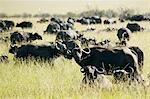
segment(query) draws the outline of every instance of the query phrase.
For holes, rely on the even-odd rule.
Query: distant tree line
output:
[[[121,8],[117,10],[110,10],[112,9],[104,10],[96,10],[98,9],[94,10],[84,11],[85,12],[77,13],[69,12],[65,14],[56,14],[50,15],[49,13],[45,13],[35,14],[34,15],[27,13],[20,14],[8,15],[5,13],[0,13],[0,18],[8,18],[12,17],[17,18],[29,18],[33,17],[37,18],[35,17],[40,18],[45,18],[53,16],[64,17],[78,17],[87,16],[91,16],[95,15],[103,17],[112,18],[118,17],[123,18],[129,17],[136,14],[141,14],[141,13],[138,12],[138,11],[131,9],[123,8]],[[150,12],[145,12],[141,15],[150,16]]]

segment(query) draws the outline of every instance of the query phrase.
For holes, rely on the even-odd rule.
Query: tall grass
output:
[[[80,66],[73,60],[75,59],[69,60],[65,59],[63,56],[58,58],[54,60],[54,66],[51,65],[47,62],[46,62],[31,60],[27,62],[23,61],[23,62],[18,61],[13,59],[13,55],[9,53],[8,52],[9,46],[9,42],[7,43],[0,43],[0,54],[6,53],[9,57],[9,62],[5,63],[0,63],[0,98],[9,99],[35,99],[71,99],[126,99],[149,99],[150,97],[150,89],[148,86],[145,90],[143,87],[137,86],[129,86],[123,83],[117,84],[113,84],[113,88],[110,90],[106,89],[102,89],[98,87],[83,87],[82,83],[81,83],[83,76],[83,75],[80,71]],[[149,61],[150,59],[150,48],[149,39],[150,35],[148,30],[143,32],[138,32],[132,35],[131,41],[129,42],[128,46],[138,46],[143,50],[145,55],[144,68],[144,74],[147,75],[150,71],[149,67],[150,65]],[[56,36],[52,35],[44,35],[43,34],[42,30],[43,32],[47,24],[37,24],[36,21],[38,19],[25,19],[27,20],[31,20],[34,24],[34,28],[32,29],[26,29],[23,31],[36,31],[43,35],[43,36],[44,40],[42,41],[36,41],[32,42],[35,44],[37,43],[39,44],[43,43],[47,41],[54,41]],[[99,40],[100,41],[104,39],[111,39],[113,43],[117,41],[116,32],[117,31],[111,32],[94,31],[94,32],[85,33],[87,37],[93,37]],[[125,27],[127,23],[117,23],[119,24],[111,25],[92,25],[93,28],[94,26],[97,30],[102,29],[108,27],[113,27],[117,28],[121,27]],[[87,26],[83,26],[79,24],[75,24],[75,29],[82,30],[86,28],[87,28]],[[141,25],[147,28],[149,27],[149,23],[145,22],[142,22]],[[106,76],[112,81],[114,79],[110,76]],[[12,19],[16,22],[17,22],[23,19],[17,20],[19,19]],[[3,35],[9,35],[10,32],[6,32],[8,33],[3,33]],[[19,28],[14,28],[13,31],[18,29]]]

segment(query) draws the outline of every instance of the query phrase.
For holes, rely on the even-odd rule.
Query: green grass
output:
[[[54,66],[52,66],[47,62],[37,62],[31,59],[28,63],[24,62],[20,62],[15,60],[13,60],[13,55],[9,53],[8,52],[9,47],[9,43],[0,43],[1,48],[0,49],[0,54],[7,54],[9,57],[9,62],[7,63],[0,63],[0,98],[9,99],[34,99],[70,99],[149,99],[150,97],[150,89],[148,86],[145,90],[140,86],[129,86],[125,84],[121,83],[122,84],[113,84],[113,88],[111,90],[105,89],[101,89],[98,87],[83,87],[82,83],[81,83],[83,76],[83,75],[80,71],[80,66],[75,63],[74,59],[70,60],[68,60],[62,57],[57,58],[54,62]],[[144,70],[144,75],[146,75],[150,72],[149,65],[150,67],[149,59],[150,61],[149,55],[150,57],[150,43],[149,45],[150,33],[147,31],[143,31],[145,32],[140,32],[133,34],[131,40],[128,45],[129,46],[136,45],[134,46],[139,46],[144,52],[145,56],[144,67],[143,72]],[[102,32],[94,31],[96,32],[86,33],[87,37],[94,37],[100,41],[104,39],[111,39],[112,43],[114,43],[117,41],[116,32]],[[31,20],[34,24],[34,25],[33,29],[26,29],[23,31],[30,31],[39,32],[41,35],[46,28],[47,24],[37,24],[36,21],[38,19],[25,19],[27,20]],[[42,41],[34,41],[33,43],[37,44],[35,43],[41,44],[48,41],[54,41],[56,36],[52,35],[43,35],[44,40]],[[110,25],[110,27],[114,27],[116,28],[126,26],[127,22],[125,23],[119,23],[115,25]],[[81,30],[85,29],[88,26],[81,26],[80,24],[76,24],[75,27],[76,29]],[[98,29],[102,29],[108,27],[108,25],[93,25]],[[140,24],[144,27],[149,28],[149,23],[147,22],[140,22]],[[16,22],[23,20],[24,19],[12,19]],[[10,32],[5,32],[7,33],[3,33],[0,35],[9,35]],[[106,76],[112,81],[112,77]],[[14,28],[13,31],[18,30],[18,28]]]

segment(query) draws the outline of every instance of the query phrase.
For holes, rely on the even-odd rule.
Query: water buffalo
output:
[[[134,15],[130,17],[129,20],[132,21],[141,21],[145,20],[145,17],[142,15]]]
[[[101,24],[102,22],[101,18],[98,16],[92,16],[91,19],[95,20],[96,24]]]
[[[102,69],[103,70],[99,70],[94,66],[86,66],[82,68],[81,67],[81,72],[84,73],[84,77],[82,81],[84,84],[88,84],[92,85],[93,84],[97,86],[100,86],[100,88],[106,88],[110,89],[112,86],[112,82],[111,84],[110,80],[108,80],[104,74],[104,70]]]
[[[122,81],[125,82],[126,81],[130,81],[135,78],[132,78],[132,75],[134,72],[133,68],[129,67],[128,71],[125,71],[127,70],[117,68],[113,70],[113,76],[115,80],[116,81],[120,81],[118,82]]]
[[[136,23],[128,23],[126,27],[132,32],[135,32],[143,30],[142,29],[140,25]]]
[[[15,23],[13,21],[5,20],[4,21],[8,30],[13,28],[15,25]]]
[[[21,27],[22,29],[25,28],[32,28],[33,24],[30,22],[22,21],[24,22],[18,23],[17,23],[16,27]]]
[[[49,20],[45,18],[43,18],[38,21],[36,22],[38,23],[42,23],[49,22]]]
[[[23,42],[21,41],[29,42],[33,41],[39,39],[37,40],[42,40],[42,36],[37,33],[32,34],[34,33],[24,32],[20,32],[16,31],[12,33],[11,32],[10,39],[10,40],[12,44],[16,44],[18,42]]]
[[[79,48],[74,48],[73,50],[69,51],[64,51],[71,57],[72,55],[78,65],[79,64],[81,67],[88,66],[95,66],[98,70],[99,68],[103,68],[107,71],[104,73],[108,74],[112,73],[113,68],[118,67],[122,68],[121,69],[125,68],[125,70],[128,70],[129,68],[130,67],[134,69],[134,73],[133,76],[138,79],[138,78],[140,74],[138,62],[137,56],[134,54],[132,52],[128,47],[118,47],[109,49],[107,48],[97,47],[93,47],[91,48],[87,48],[83,49]],[[67,47],[66,50],[68,50]]]
[[[75,21],[75,19],[70,17],[67,19],[67,23],[69,23],[73,25],[74,25]]]
[[[56,41],[63,40],[61,41],[72,40],[76,40],[77,38],[77,33],[75,31],[71,30],[62,30],[58,32],[56,37]]]
[[[126,21],[122,18],[117,19],[122,23]]]
[[[90,19],[88,18],[84,18],[84,17],[80,19],[77,19],[77,23],[78,22],[85,25],[89,25],[90,23]]]
[[[79,23],[87,25],[92,24],[100,24],[102,21],[100,17],[98,16],[93,16],[89,17],[83,17],[76,20],[76,22],[80,22]]]
[[[62,23],[63,22],[60,18],[56,17],[54,17],[50,19],[51,22]]]
[[[131,31],[127,28],[120,28],[117,33],[117,36],[120,41],[127,41],[125,40],[129,41],[131,36]]]
[[[107,24],[115,24],[117,22],[113,20],[104,20],[104,22],[102,23]]]
[[[25,59],[33,57],[33,58],[37,59],[41,59],[48,60],[52,59],[56,57],[59,57],[61,53],[59,52],[63,52],[63,49],[61,49],[66,47],[63,45],[60,46],[59,44],[58,47],[56,42],[56,45],[52,44],[35,45],[30,44],[24,45],[20,45],[22,46],[18,47],[15,45],[16,46],[11,46],[10,50],[9,48],[9,53],[11,53],[15,55],[15,58],[21,59],[19,58]],[[62,46],[64,47],[61,47]]]
[[[47,27],[47,29],[43,32],[54,33],[58,33],[56,32],[60,31],[60,25],[59,24],[55,22],[51,22]]]
[[[60,26],[60,30],[72,30],[73,28],[73,24],[66,22],[62,22],[64,23],[59,23]]]

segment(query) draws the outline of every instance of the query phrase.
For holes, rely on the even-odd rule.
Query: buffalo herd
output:
[[[107,79],[105,75],[112,75],[115,80],[120,81],[136,81],[140,83],[144,81],[141,76],[143,72],[144,58],[144,52],[137,46],[127,46],[128,42],[131,38],[132,33],[139,31],[143,31],[145,29],[135,22],[128,23],[126,27],[122,27],[118,29],[113,30],[117,32],[116,35],[119,41],[119,45],[112,46],[110,43],[114,43],[110,41],[112,40],[107,39],[99,42],[94,38],[87,38],[83,31],[79,31],[74,29],[74,25],[76,22],[84,25],[97,24],[116,24],[117,20],[103,20],[98,16],[92,16],[88,17],[74,18],[70,17],[65,20],[61,19],[57,17],[53,17],[49,20],[44,18],[36,22],[41,23],[49,22],[49,23],[45,31],[43,31],[45,36],[45,33],[54,34],[56,35],[55,42],[38,45],[30,43],[35,40],[41,40],[44,38],[38,33],[26,32],[20,31],[16,31],[12,32],[8,38],[10,42],[10,46],[9,53],[14,54],[15,59],[22,59],[24,60],[32,58],[36,60],[38,59],[51,62],[56,58],[60,56],[64,56],[68,60],[74,59],[77,64],[81,67],[81,71],[84,75],[82,82],[86,84],[91,84],[97,82],[103,86],[107,87],[112,85],[111,81]],[[3,32],[7,30],[11,30],[15,25],[14,21],[4,20],[0,20],[0,31]],[[30,22],[25,21],[16,24],[16,27],[25,28],[32,28],[34,25]],[[130,17],[128,20],[135,21],[142,21],[149,20],[139,15]],[[0,62],[8,61],[8,55],[0,55]],[[119,22],[125,22],[126,19],[119,18]],[[93,31],[96,29],[92,30]]]

